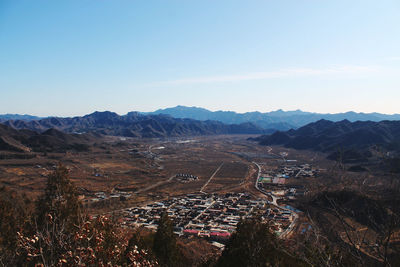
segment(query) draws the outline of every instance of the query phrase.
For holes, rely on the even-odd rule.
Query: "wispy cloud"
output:
[[[361,66],[345,65],[343,66],[335,66],[327,68],[295,68],[283,69],[275,71],[257,72],[242,74],[227,75],[217,76],[208,76],[188,78],[154,82],[146,85],[151,86],[183,85],[192,84],[220,83],[227,82],[234,82],[258,80],[263,80],[286,77],[292,77],[315,76],[323,75],[344,74],[358,74],[376,72],[382,68],[375,66]]]

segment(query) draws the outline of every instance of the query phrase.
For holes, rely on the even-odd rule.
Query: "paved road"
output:
[[[289,226],[280,236],[281,239],[283,239],[287,237],[293,230],[296,224],[299,217],[297,213],[296,212],[292,212],[292,215],[294,215],[294,218],[292,222]]]
[[[204,190],[204,189],[214,177],[218,172],[220,170],[224,163],[221,163],[221,164],[211,176],[205,184],[204,184],[200,190],[200,193],[205,193]]]
[[[272,155],[276,156],[277,158],[281,158],[284,162],[286,161],[285,156],[281,155],[282,154],[277,154],[273,152],[271,151],[273,151],[272,147],[268,146],[265,148],[267,148],[267,152]]]
[[[271,193],[268,193],[258,187],[258,181],[261,175],[261,167],[258,163],[254,162],[253,163],[257,166],[258,170],[258,173],[257,178],[255,184],[255,188],[260,192],[263,194],[271,197],[273,201],[271,203],[269,200],[269,203],[281,209],[285,210],[290,211],[294,218],[292,222],[286,230],[281,234],[279,238],[283,239],[287,237],[291,232],[294,228],[297,222],[298,218],[299,217],[297,213],[283,206],[279,206],[277,202],[280,198]]]

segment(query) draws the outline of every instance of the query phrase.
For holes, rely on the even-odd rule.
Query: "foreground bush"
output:
[[[42,264],[45,266],[154,266],[158,264],[148,257],[148,253],[144,250],[139,250],[136,245],[129,244],[127,237],[128,235],[118,230],[110,219],[104,216],[100,216],[95,219],[87,221],[82,225],[73,233],[62,232],[56,233],[51,231],[52,224],[49,217],[49,230],[42,232],[38,232],[31,236],[25,236],[18,232],[18,249],[21,257],[25,258],[29,265]]]
[[[26,223],[23,221],[26,217],[21,209],[18,209],[9,202],[1,200],[0,213],[1,220],[0,225],[0,265],[7,266],[154,266],[159,264],[143,249],[139,249],[136,245],[129,241],[130,234],[117,227],[112,220],[104,216],[99,216],[93,219],[84,213],[75,188],[70,181],[67,169],[61,166],[54,173],[49,176],[44,194],[38,199],[34,213],[29,217],[30,221]]]

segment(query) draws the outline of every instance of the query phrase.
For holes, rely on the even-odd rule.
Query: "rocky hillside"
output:
[[[334,122],[325,120],[321,120],[314,123],[309,124],[296,130],[291,130],[284,132],[276,132],[270,135],[265,135],[252,140],[258,141],[262,145],[283,145],[287,147],[298,149],[308,149],[327,152],[337,151],[341,149],[354,152],[375,145],[382,147],[388,150],[400,150],[400,121],[387,121],[375,122],[369,121],[361,122],[363,121],[352,122],[345,120],[338,122]]]
[[[16,130],[9,126],[0,124],[0,150],[4,151],[23,152],[39,151],[43,152],[47,151],[58,152],[69,150],[83,151],[88,149],[90,143],[96,141],[99,137],[92,134],[67,134],[54,129],[50,129],[42,133],[29,130]]]

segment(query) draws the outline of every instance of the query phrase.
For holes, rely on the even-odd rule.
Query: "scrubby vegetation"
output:
[[[90,217],[83,210],[74,186],[69,180],[67,168],[59,167],[53,174],[49,176],[45,192],[36,202],[30,213],[23,207],[27,205],[19,200],[9,191],[3,190],[0,206],[0,264],[4,266],[139,266],[152,266],[157,265],[157,261],[149,256],[146,250],[137,248],[139,247],[128,240],[132,234],[117,227],[112,219],[104,216]]]
[[[268,225],[255,218],[254,218],[241,221],[237,228],[237,232],[233,234],[220,258],[218,260],[216,266],[220,267],[239,266],[306,266],[306,264],[301,260],[294,257],[284,249],[274,234],[270,230]]]

